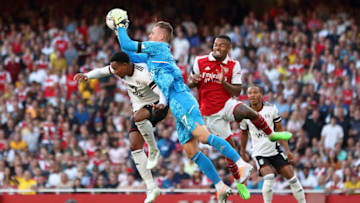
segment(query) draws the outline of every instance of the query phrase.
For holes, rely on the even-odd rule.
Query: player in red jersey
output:
[[[231,138],[230,120],[239,122],[243,119],[250,119],[255,126],[265,132],[273,142],[274,137],[286,140],[291,138],[291,133],[285,132],[273,132],[262,116],[243,103],[231,97],[236,97],[240,95],[242,87],[241,76],[241,70],[239,62],[232,59],[228,56],[231,46],[231,40],[228,36],[220,35],[215,38],[212,52],[208,55],[197,57],[195,60],[192,73],[187,81],[190,88],[197,87],[199,98],[200,110],[211,133],[215,134],[225,139],[234,147],[235,143]],[[251,196],[246,189],[241,183],[239,172],[236,164],[227,158],[228,167],[236,180],[236,186],[242,198],[247,199]]]

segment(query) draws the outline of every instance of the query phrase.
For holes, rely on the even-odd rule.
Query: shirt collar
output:
[[[216,61],[216,60],[213,55],[213,53],[212,51],[209,55],[209,58],[208,56],[209,61]],[[227,64],[229,59],[229,58],[228,54],[225,59],[221,62],[223,64]]]

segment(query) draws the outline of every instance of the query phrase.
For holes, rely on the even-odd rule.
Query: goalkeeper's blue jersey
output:
[[[118,28],[118,37],[123,51],[125,51],[130,56],[130,61],[136,63],[142,62],[146,62],[148,66],[149,71],[155,82],[160,89],[168,100],[170,95],[172,92],[189,91],[189,89],[184,83],[180,69],[176,65],[171,52],[169,44],[162,42],[148,41],[144,42],[140,42],[132,41],[128,36],[125,28]]]

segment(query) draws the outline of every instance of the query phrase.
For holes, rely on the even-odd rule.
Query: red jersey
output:
[[[349,106],[350,105],[351,105],[353,98],[353,90],[351,89],[347,90],[343,90],[343,95],[344,103]]]
[[[67,94],[66,98],[69,99],[72,93],[76,91],[78,87],[77,81],[73,80],[74,76],[75,75],[67,74],[66,77],[66,86]]]
[[[46,98],[55,97],[55,88],[57,88],[57,85],[58,81],[56,76],[52,75],[48,76],[44,82],[45,89],[44,90],[44,97]]]
[[[36,65],[38,69],[48,69],[49,65],[49,62],[45,60],[46,61],[40,60],[39,60],[35,62],[35,66]]]
[[[56,48],[58,49],[56,50],[59,50],[61,54],[64,54],[68,46],[68,42],[67,39],[66,39],[63,37],[59,37],[61,36],[57,37],[53,40],[53,44],[54,43]]]
[[[43,127],[44,133],[42,139],[42,144],[48,144],[53,142],[55,138],[56,132],[57,131],[56,126],[54,123],[50,122],[47,122],[47,121],[43,123]]]
[[[222,64],[225,69],[225,81],[226,81],[232,84],[241,84],[241,70],[239,62],[234,60],[227,56],[224,61],[220,62],[215,59],[212,55],[212,52],[208,55],[197,57],[195,60],[193,68],[193,73],[201,75],[201,81],[197,84],[199,98],[200,110],[203,116],[208,116],[214,114],[221,110],[225,105],[226,102],[232,97],[230,93],[226,91],[223,85],[218,82],[217,75],[221,70],[220,64]]]
[[[187,83],[188,75],[188,66],[186,65],[178,65],[178,66],[180,70],[185,83]]]
[[[16,89],[16,92],[19,102],[22,102],[26,100],[27,96],[27,94],[29,90],[28,88],[21,88]]]
[[[289,66],[290,71],[296,74],[296,75],[300,75],[302,72],[303,74],[304,68],[303,64],[293,64]]]
[[[6,83],[11,83],[11,78],[10,74],[6,71],[0,71],[0,92],[4,92],[5,91],[5,87]]]

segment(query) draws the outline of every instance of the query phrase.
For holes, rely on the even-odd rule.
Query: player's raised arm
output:
[[[74,80],[79,81],[87,81],[89,79],[100,78],[104,77],[109,76],[112,74],[110,65],[109,65],[102,68],[97,68],[90,71],[86,73],[79,73],[74,76]]]
[[[149,36],[149,41],[141,42],[131,40],[127,33],[126,29],[127,25],[123,23],[114,23],[119,26],[115,29],[117,29],[118,39],[121,44],[123,50],[140,53],[144,53],[152,55],[164,55],[164,53],[169,54],[170,52],[170,43],[173,36],[173,29],[170,23],[162,21],[156,23]],[[115,20],[117,18],[114,18],[114,22]]]
[[[118,40],[121,45],[122,50],[128,53],[129,52],[138,52],[138,54],[141,50],[141,42],[131,40],[127,33],[127,29],[124,27],[119,27],[117,28]]]
[[[129,56],[131,62],[134,63],[146,63],[148,59],[148,58],[147,54],[141,53],[137,53],[128,51],[125,49],[123,50],[121,50]]]

